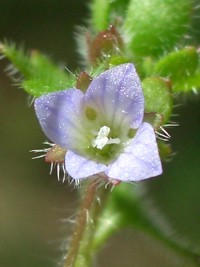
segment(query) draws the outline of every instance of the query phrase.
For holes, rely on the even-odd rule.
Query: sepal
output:
[[[145,112],[148,113],[153,113],[160,114],[163,118],[163,123],[167,122],[172,112],[173,104],[172,99],[172,95],[170,89],[170,85],[169,81],[166,80],[158,77],[149,77],[151,78],[147,78],[142,81],[142,85],[145,101]]]

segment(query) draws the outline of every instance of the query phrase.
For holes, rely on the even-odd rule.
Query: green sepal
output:
[[[108,62],[109,68],[122,64],[126,63],[130,63],[131,61],[131,59],[129,58],[124,57],[120,56],[111,56]]]
[[[173,105],[171,92],[170,91],[170,87],[168,81],[158,77],[149,77],[151,78],[147,78],[142,81],[142,86],[144,95],[145,103],[145,112],[148,113],[157,113],[163,116],[163,123],[167,122],[171,114]]]
[[[161,114],[153,112],[149,113],[144,113],[144,115],[143,122],[147,122],[153,126],[154,130],[158,130],[159,128],[159,126],[161,126],[163,122],[163,116]]]
[[[91,69],[92,68],[88,69],[88,71],[89,75],[93,78],[91,79],[95,79],[95,77],[96,77],[109,68],[108,63],[105,61],[103,61],[99,60],[97,64]]]
[[[187,91],[191,89],[194,85],[192,83],[194,80],[196,76],[196,71],[198,67],[199,61],[199,57],[195,47],[188,47],[181,50],[172,52],[157,62],[154,69],[154,74],[160,76],[169,78],[172,82],[172,90],[176,92],[181,91]]]
[[[127,15],[124,23],[123,28],[127,41],[127,45],[130,51],[135,55],[141,57],[148,56],[152,56],[156,57],[163,54],[165,52],[171,50],[184,35],[188,28],[192,11],[192,0],[178,0],[174,1],[170,0],[143,0],[145,1],[137,0],[131,0],[127,11]]]
[[[168,161],[172,158],[173,154],[172,148],[170,144],[166,142],[160,141],[162,140],[157,140],[158,147],[159,151],[159,154],[163,162],[164,161]]]
[[[147,57],[145,58],[144,58],[141,64],[141,72],[143,76],[144,77],[148,77],[154,75],[155,63],[155,59],[154,61],[152,57]]]

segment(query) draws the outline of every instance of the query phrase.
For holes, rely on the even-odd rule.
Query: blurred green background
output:
[[[0,267],[48,267],[61,266],[67,243],[67,238],[72,226],[66,219],[74,219],[78,198],[77,190],[66,183],[58,182],[55,173],[49,176],[49,167],[42,159],[32,160],[30,150],[42,147],[42,142],[46,140],[35,117],[33,107],[28,107],[29,101],[27,95],[17,88],[4,71],[8,63],[4,59],[0,63],[0,185]],[[183,105],[175,109],[174,113],[181,115],[174,118],[174,120],[180,123],[179,127],[168,129],[172,137],[171,142],[176,153],[172,162],[164,165],[165,172],[163,176],[143,182],[137,188],[145,211],[154,221],[157,226],[175,241],[186,247],[200,254],[200,98],[190,95],[189,100],[183,99]],[[65,0],[0,0],[0,40],[7,39],[23,45],[28,49],[38,49],[47,54],[58,63],[64,63],[72,72],[80,61],[76,52],[74,33],[77,25],[84,25],[89,15],[88,1],[75,0],[71,1]],[[159,241],[154,239],[150,236],[137,230],[126,229],[112,237],[99,254],[94,266],[115,267],[125,266],[130,267],[169,267],[196,266],[189,259],[174,252]]]

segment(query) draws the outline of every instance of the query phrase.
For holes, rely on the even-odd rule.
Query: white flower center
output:
[[[93,138],[92,145],[93,147],[97,147],[98,149],[102,149],[105,145],[110,144],[118,144],[120,143],[120,139],[118,138],[108,138],[108,136],[110,132],[110,128],[106,126],[102,126],[99,131],[96,138],[94,140]]]

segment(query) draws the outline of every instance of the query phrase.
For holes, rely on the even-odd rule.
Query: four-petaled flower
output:
[[[162,174],[162,169],[155,136],[154,130],[150,124],[143,122],[144,110],[144,98],[139,78],[132,63],[127,63],[112,68],[99,75],[90,84],[85,94],[80,89],[69,89],[44,95],[35,100],[35,107],[36,113],[42,128],[48,138],[56,144],[67,149],[65,160],[65,169],[72,178],[76,179],[80,179],[99,174],[111,180],[128,181],[137,181]]]

